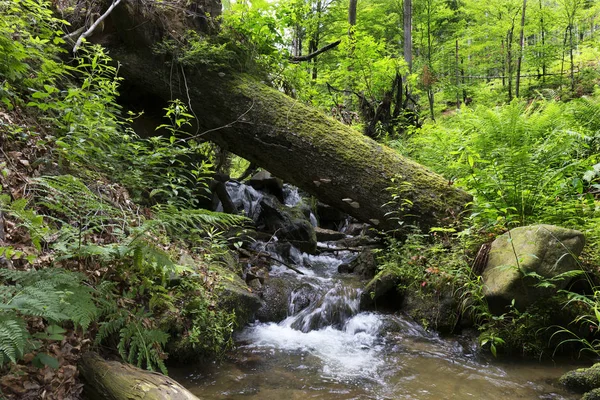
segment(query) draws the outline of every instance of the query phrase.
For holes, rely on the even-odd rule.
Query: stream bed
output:
[[[358,309],[360,289],[352,277],[337,273],[337,267],[348,254],[309,256],[305,254],[295,256],[294,264],[306,274],[300,277],[284,268],[273,268],[272,275],[284,275],[297,280],[300,288],[310,285],[319,289],[319,297],[311,299],[309,306],[300,308],[295,300],[295,292],[290,296],[289,317],[278,323],[252,323],[236,336],[237,347],[222,363],[171,370],[171,375],[201,399],[377,399],[579,399],[577,395],[570,394],[557,384],[557,379],[574,365],[555,365],[551,361],[506,363],[478,353],[472,338],[456,336],[447,339],[427,331],[405,316],[362,311]]]
[[[502,362],[478,351],[473,336],[453,336],[447,339],[425,330],[417,323],[399,313],[391,314],[360,311],[360,291],[364,284],[356,275],[338,273],[339,264],[351,262],[358,253],[335,250],[335,242],[319,243],[319,248],[327,250],[317,255],[308,255],[289,245],[284,255],[274,235],[270,242],[256,242],[254,250],[269,253],[272,259],[281,261],[270,266],[269,277],[284,281],[291,289],[287,297],[287,318],[276,322],[253,322],[236,335],[236,348],[220,363],[169,369],[171,375],[201,399],[265,399],[269,400],[314,399],[489,399],[579,399],[566,391],[556,383],[561,375],[577,366],[551,362]],[[264,194],[244,184],[228,182],[227,190],[236,207],[260,226]],[[295,187],[283,186],[284,207],[295,207],[303,200]],[[308,218],[314,227],[318,223],[311,212]],[[289,269],[290,264],[303,275]]]

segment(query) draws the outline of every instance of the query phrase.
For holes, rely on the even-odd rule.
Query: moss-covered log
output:
[[[172,379],[161,374],[143,370],[127,364],[105,360],[95,353],[89,352],[83,355],[79,364],[79,370],[85,381],[85,393],[88,398],[96,400],[197,400],[199,399]]]
[[[110,50],[113,57],[121,63],[121,72],[139,96],[163,103],[175,97],[190,103],[199,123],[199,132],[206,132],[203,136],[268,170],[275,175],[298,186],[328,204],[344,211],[362,221],[369,222],[384,230],[397,229],[399,218],[406,224],[416,223],[425,228],[444,224],[447,220],[456,218],[470,198],[466,193],[454,187],[444,178],[314,109],[249,76],[228,70],[208,72],[199,68],[183,67],[153,54],[150,48],[167,34],[186,26],[185,18],[173,15],[176,11],[171,10],[169,15],[160,15],[160,10],[144,11],[142,0],[127,0],[113,14],[114,33],[104,43]],[[397,187],[395,198],[389,187]]]

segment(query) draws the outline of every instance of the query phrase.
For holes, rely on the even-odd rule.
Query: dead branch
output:
[[[264,257],[276,262],[279,264],[283,265],[288,268],[299,274],[304,275],[304,273],[298,269],[276,258],[265,252],[258,251],[252,250],[256,254],[252,255],[249,250],[243,249],[239,249],[239,252],[247,256],[248,257]]]
[[[341,39],[337,41],[329,44],[315,51],[314,52],[304,56],[296,56],[290,57],[290,61],[294,63],[302,62],[311,60],[319,55],[336,47],[341,43]]]
[[[75,44],[73,48],[73,53],[76,53],[82,43],[84,39],[91,35],[94,31],[114,9],[122,0],[114,0],[111,5],[104,14],[99,17],[90,27],[90,28],[80,35]]]

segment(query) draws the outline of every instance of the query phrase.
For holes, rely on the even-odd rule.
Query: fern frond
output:
[[[195,229],[200,228],[204,225],[216,226],[223,229],[247,223],[249,219],[243,216],[210,211],[202,209],[179,209],[172,205],[166,205],[160,204],[153,207],[155,214],[153,220],[148,222],[154,224],[170,229],[176,232],[184,231],[188,229]]]
[[[28,341],[30,337],[29,333],[26,328],[25,322],[15,314],[11,312],[0,312],[0,366],[9,361],[15,363],[26,353]]]
[[[0,285],[0,295],[5,301],[0,305],[0,309],[11,310],[21,315],[40,317],[52,322],[71,320],[76,325],[86,329],[92,321],[96,319],[99,312],[93,300],[92,290],[82,284],[83,275],[60,269],[46,269],[38,271],[0,270],[0,277],[13,285]]]

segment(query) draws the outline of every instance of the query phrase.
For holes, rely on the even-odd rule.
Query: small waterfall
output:
[[[230,181],[226,183],[226,189],[232,201],[238,210],[243,210],[245,215],[255,221],[257,220],[260,213],[260,202],[263,198],[264,194],[259,192],[250,186],[238,182]]]
[[[297,314],[293,314],[281,323],[282,324],[305,333],[314,330],[320,329],[331,326],[336,329],[343,329],[345,322],[358,313],[359,307],[359,300],[360,290],[353,288],[349,288],[337,281],[332,288],[328,290],[322,298],[304,309]],[[293,293],[291,301],[293,302]]]
[[[293,207],[297,205],[302,199],[300,195],[297,187],[288,184],[284,184],[283,186],[283,190],[284,204],[289,207]]]
[[[270,399],[315,398],[326,400],[353,399],[377,400],[384,399],[429,400],[438,399],[480,399],[501,400],[514,398],[572,400],[571,395],[558,393],[556,388],[546,382],[549,376],[560,374],[547,368],[543,373],[538,372],[539,364],[530,369],[497,366],[478,355],[471,342],[445,338],[427,331],[416,322],[403,316],[360,311],[359,306],[360,291],[356,277],[338,273],[339,264],[350,262],[357,255],[347,251],[338,251],[335,242],[320,243],[320,248],[328,250],[318,255],[309,255],[274,236],[268,242],[254,242],[254,250],[268,253],[275,260],[265,280],[288,286],[270,299],[282,306],[276,315],[283,321],[266,323],[254,322],[237,335],[238,346],[232,360],[226,360],[215,372],[207,373],[203,370],[189,374],[191,382],[201,381],[196,394],[205,399]],[[257,221],[264,195],[248,186],[229,182],[227,189],[236,206]],[[302,200],[296,188],[284,184],[285,206],[298,206]],[[297,274],[285,265],[292,266],[304,274]],[[311,223],[316,224],[316,218],[311,214]],[[344,228],[353,228],[346,222]]]

